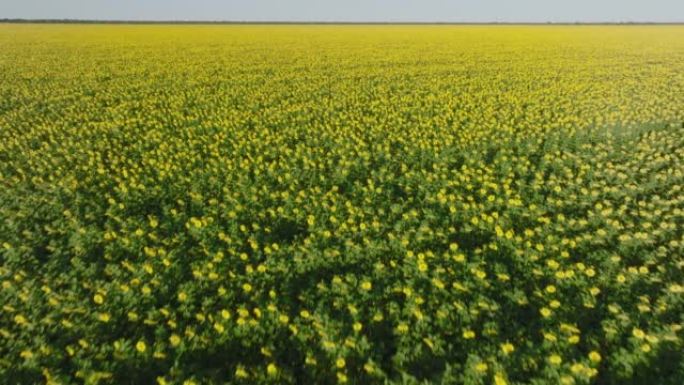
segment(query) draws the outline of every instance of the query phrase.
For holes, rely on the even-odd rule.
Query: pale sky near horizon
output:
[[[423,0],[233,0],[0,0],[0,18],[132,20],[252,21],[297,21],[404,22],[622,22],[684,22],[684,0]]]

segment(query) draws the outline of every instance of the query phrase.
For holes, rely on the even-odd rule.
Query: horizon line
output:
[[[282,21],[274,20],[270,21],[230,20],[136,20],[114,19],[72,19],[68,18],[58,19],[1,18],[0,23],[10,23],[27,24],[31,23],[52,24],[199,24],[214,25],[218,24],[259,25],[684,25],[684,21],[659,22],[655,21],[598,21],[594,22],[584,21],[565,21],[561,22],[547,21],[484,21],[480,22],[474,21]]]

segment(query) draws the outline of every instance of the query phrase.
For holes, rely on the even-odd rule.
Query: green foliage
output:
[[[682,331],[684,320],[684,124],[684,36],[682,27],[379,27],[39,26],[0,26],[0,193],[0,383],[13,384],[491,384],[680,384],[684,374]]]

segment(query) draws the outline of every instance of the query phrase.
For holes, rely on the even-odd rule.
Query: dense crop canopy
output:
[[[331,383],[567,384],[680,384],[684,375],[684,190],[684,27],[286,26],[148,26],[0,25],[0,382],[18,384],[127,384]]]

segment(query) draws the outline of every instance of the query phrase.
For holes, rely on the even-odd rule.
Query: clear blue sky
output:
[[[150,20],[219,20],[242,21],[415,21],[476,22],[498,21],[507,22],[555,22],[644,21],[663,22],[684,21],[684,0],[80,0],[79,0],[0,0],[0,18],[60,18],[83,19]]]

